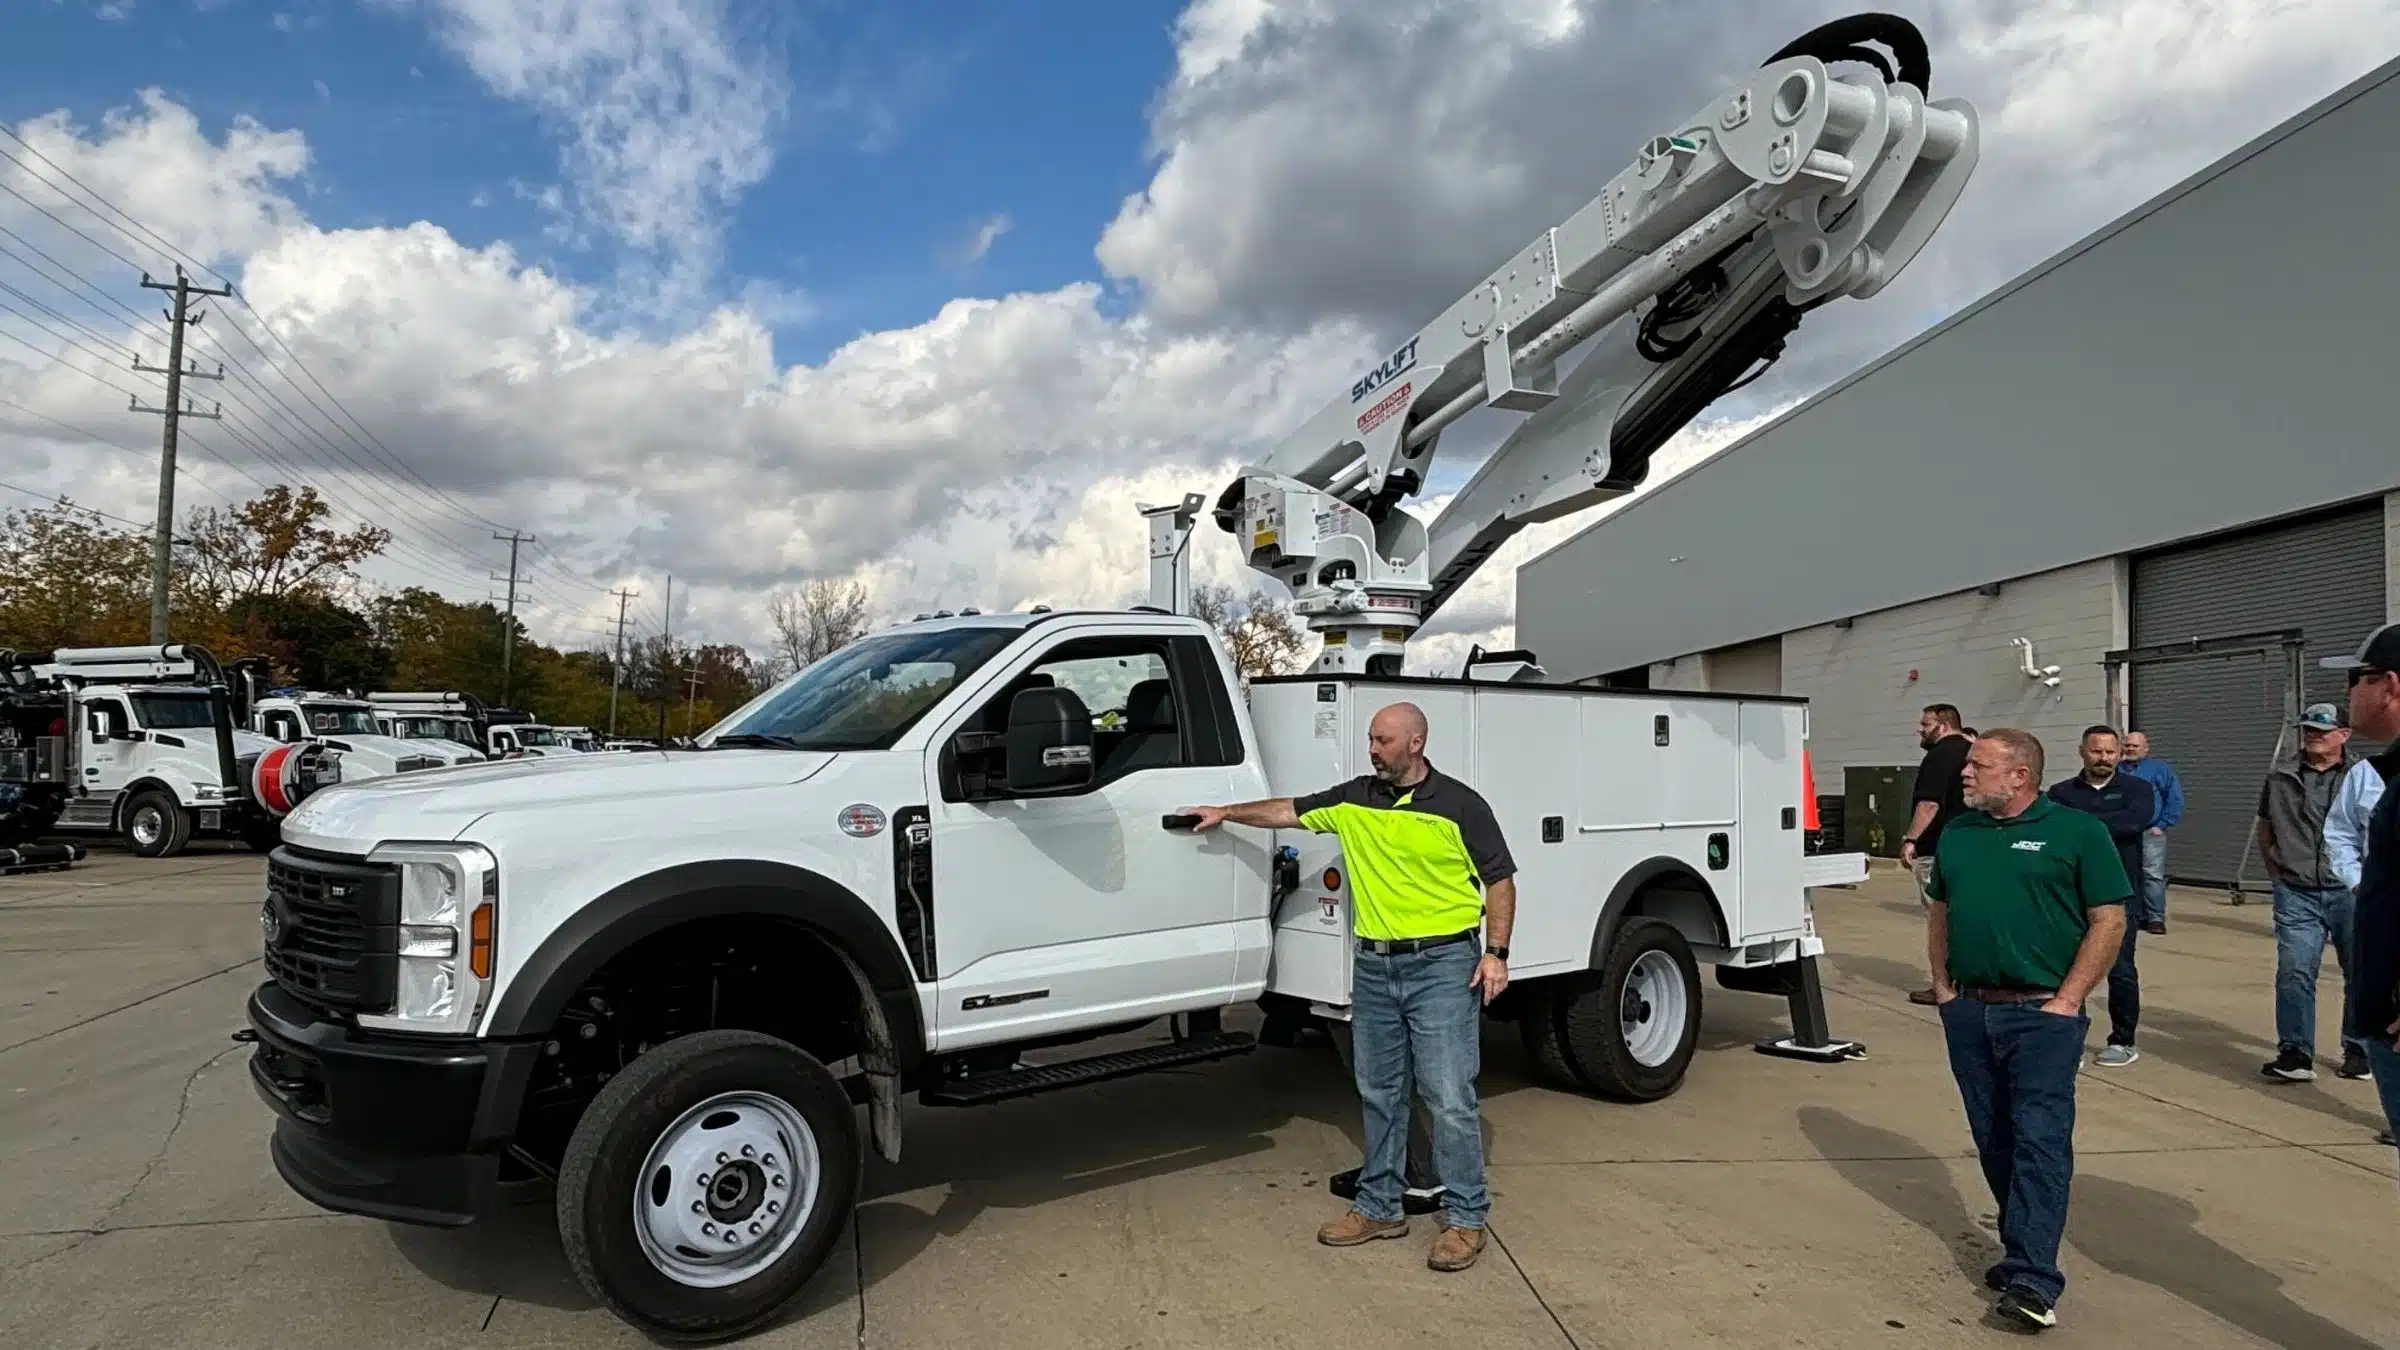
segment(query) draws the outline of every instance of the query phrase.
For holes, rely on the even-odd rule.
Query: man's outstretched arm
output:
[[[1301,823],[1292,798],[1278,798],[1230,805],[1186,807],[1183,813],[1198,816],[1200,821],[1193,827],[1195,831],[1204,831],[1225,822],[1269,829],[1297,828]]]

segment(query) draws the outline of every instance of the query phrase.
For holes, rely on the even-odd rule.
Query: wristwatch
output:
[[[1505,945],[1488,945],[1485,950],[1485,954],[1499,959],[1505,963],[1509,956],[1509,947]]]

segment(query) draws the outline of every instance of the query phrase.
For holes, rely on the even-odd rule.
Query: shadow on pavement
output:
[[[2139,1042],[2141,1050],[2176,1065],[2304,1107],[2362,1130],[2364,1143],[2387,1126],[2380,1112],[2346,1102],[2327,1090],[2323,1081],[2311,1084],[2272,1084],[2261,1075],[2261,1067],[2276,1051],[2271,1034],[2263,1038],[2217,1020],[2182,1011],[2153,1005],[2144,1007]],[[2333,1029],[2320,1027],[2321,1037]]]
[[[2181,1197],[2105,1177],[2079,1175],[2074,1180],[2068,1240],[2094,1263],[2111,1272],[2158,1288],[2272,1345],[2319,1350],[2376,1350],[2376,1343],[2302,1307],[2284,1293],[2282,1279],[2198,1231],[2198,1208]]]
[[[1995,1240],[1982,1228],[1955,1184],[1949,1163],[1916,1139],[1868,1124],[1842,1112],[1820,1107],[1803,1107],[1797,1113],[1798,1124],[1814,1149],[1848,1184],[1942,1241],[1962,1274],[1980,1288],[1983,1270],[1998,1256]]]

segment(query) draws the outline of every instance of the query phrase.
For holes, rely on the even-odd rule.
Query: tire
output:
[[[1625,921],[1613,939],[1595,981],[1570,987],[1560,994],[1557,1022],[1563,1051],[1577,1078],[1593,1092],[1620,1100],[1643,1102],[1662,1099],[1680,1088],[1696,1046],[1701,1010],[1701,985],[1696,961],[1682,933],[1665,922],[1639,918]]]
[[[123,835],[135,855],[147,858],[169,857],[181,853],[191,839],[193,819],[165,790],[151,789],[138,794],[127,805],[123,819]]]
[[[582,1115],[565,1151],[557,1183],[557,1221],[566,1258],[585,1289],[634,1326],[661,1341],[692,1344],[733,1338],[762,1326],[803,1289],[838,1241],[858,1198],[863,1159],[853,1107],[837,1081],[816,1058],[779,1039],[748,1031],[712,1030],[674,1039],[644,1054],[609,1082]],[[762,1224],[749,1251],[713,1245],[748,1238]],[[722,1142],[730,1162],[720,1165],[703,1150]],[[803,1198],[783,1211],[776,1196]]]
[[[1560,1005],[1569,998],[1571,982],[1593,983],[1590,975],[1579,975],[1543,982],[1543,988],[1525,990],[1525,1003],[1517,1023],[1522,1047],[1538,1078],[1551,1087],[1581,1092],[1586,1086],[1567,1058],[1559,1018]]]

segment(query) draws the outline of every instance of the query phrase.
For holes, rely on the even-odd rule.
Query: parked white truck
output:
[[[316,739],[341,752],[354,777],[389,775],[482,761],[485,757],[469,748],[440,740],[405,739],[387,732],[379,718],[377,707],[365,700],[299,690],[277,690],[258,700],[252,711],[250,729],[284,745]]]
[[[1826,1030],[1806,885],[1861,875],[1863,859],[1804,856],[1802,703],[1398,675],[1406,636],[1516,527],[1631,489],[1656,444],[1775,350],[1813,303],[1872,292],[1911,258],[1954,201],[1975,158],[1972,110],[1924,101],[1924,44],[1904,22],[1872,15],[1814,32],[1652,144],[1596,198],[1360,378],[1222,498],[1217,514],[1324,641],[1311,673],[1240,686],[1218,640],[1183,608],[1185,544],[1203,499],[1152,510],[1153,609],[935,617],[870,636],[787,679],[678,752],[522,760],[330,788],[299,804],[268,864],[263,982],[247,1007],[254,1082],[278,1115],[270,1151],[287,1183],[325,1207],[446,1226],[489,1216],[511,1184],[549,1178],[568,1262],[597,1298],[656,1337],[699,1341],[754,1329],[802,1289],[849,1223],[867,1145],[898,1158],[902,1097],[961,1107],[1249,1052],[1223,1013],[1262,1003],[1272,1024],[1347,1017],[1352,944],[1345,863],[1331,839],[1235,829],[1192,834],[1184,806],[1310,791],[1363,771],[1366,718],[1401,698],[1425,708],[1434,760],[1488,797],[1521,866],[1511,988],[1490,1014],[1516,1022],[1533,1060],[1558,1083],[1639,1101],[1673,1092],[1692,1057],[1706,962],[1729,987],[1786,994],[1797,1025],[1776,1051],[1830,1061],[1853,1051]],[[1398,502],[1421,487],[1439,429],[1477,406],[1533,411],[1429,530]],[[1025,1058],[1164,1020],[1166,1039],[1030,1066]],[[1562,383],[1552,363],[1595,333],[1601,343]]]

